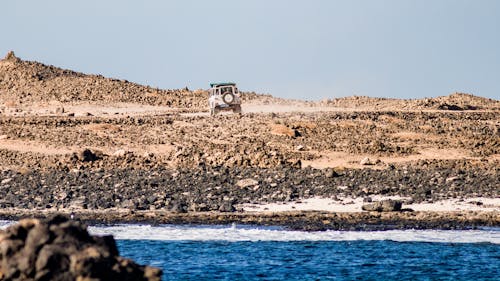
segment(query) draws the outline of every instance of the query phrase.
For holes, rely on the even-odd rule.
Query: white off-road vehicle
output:
[[[240,94],[237,88],[235,83],[210,83],[211,88],[209,91],[209,101],[210,115],[216,115],[219,111],[226,110],[231,110],[235,113],[241,113],[241,101]]]

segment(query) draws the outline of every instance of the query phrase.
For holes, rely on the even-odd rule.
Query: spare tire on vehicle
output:
[[[222,96],[222,100],[227,104],[232,104],[235,100],[235,96],[231,93],[226,93]]]

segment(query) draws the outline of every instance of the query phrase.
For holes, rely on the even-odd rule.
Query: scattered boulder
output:
[[[173,201],[172,203],[171,201],[171,206],[170,211],[176,213],[186,213],[187,211],[187,205],[182,202],[177,201]]]
[[[456,111],[469,110],[476,110],[480,108],[478,107],[473,105],[465,104],[461,106],[459,106],[455,104],[450,104],[444,103],[436,107],[440,110],[452,110]]]
[[[113,153],[113,156],[119,157],[123,157],[129,152],[124,149],[119,149],[117,150]]]
[[[146,281],[161,280],[161,270],[147,266],[141,266],[130,260],[120,257],[114,238],[110,236],[91,236],[84,225],[78,221],[70,220],[63,216],[57,216],[46,221],[35,219],[24,219],[0,232],[0,280],[142,280]]]
[[[242,188],[246,188],[252,186],[258,185],[259,182],[256,180],[251,178],[247,178],[245,179],[240,180],[235,184],[239,187]]]
[[[57,114],[61,114],[65,113],[65,111],[64,107],[60,106],[62,107],[57,107],[55,113]]]
[[[370,159],[371,158],[366,157],[364,158],[360,161],[361,166],[362,165],[375,165],[375,162]]]
[[[291,161],[290,162],[291,167],[298,169],[301,169],[302,167],[302,161],[300,159],[296,159]]]
[[[463,108],[457,105],[444,103],[438,106],[439,111],[440,110],[453,110],[458,111],[463,110]]]
[[[219,208],[220,213],[221,212],[232,212],[236,211],[236,210],[232,202],[230,201],[223,201]]]
[[[326,178],[329,178],[338,177],[339,175],[335,170],[331,168],[328,168],[324,170],[324,174]]]
[[[271,127],[271,133],[277,135],[281,135],[288,136],[294,138],[299,137],[301,136],[300,132],[295,129],[290,128],[284,125],[278,124],[273,124]]]
[[[479,201],[470,201],[467,203],[478,206],[483,206],[484,204],[483,202]]]
[[[397,200],[383,200],[376,202],[362,205],[362,210],[368,211],[385,212],[401,211],[402,209],[402,202]]]
[[[12,180],[12,178],[7,178],[2,180],[1,179],[0,184],[7,184],[11,182]]]
[[[83,162],[92,162],[97,160],[102,159],[103,154],[99,151],[92,151],[89,149],[85,149],[78,154],[78,159]]]

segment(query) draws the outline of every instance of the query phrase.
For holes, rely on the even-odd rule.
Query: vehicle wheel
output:
[[[226,93],[222,96],[222,100],[227,104],[232,104],[234,102],[235,98],[235,96],[231,93]]]

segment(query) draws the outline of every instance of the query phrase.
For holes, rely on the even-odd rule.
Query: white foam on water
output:
[[[141,225],[121,224],[109,226],[89,226],[89,232],[94,235],[111,235],[120,240],[152,240],[175,241],[228,241],[232,242],[243,241],[346,241],[373,240],[388,240],[402,242],[425,242],[448,243],[485,243],[500,244],[500,228],[488,228],[477,230],[400,230],[378,231],[330,231],[312,232],[284,230],[277,228],[255,227],[237,225],[227,226],[199,226],[165,225],[154,226],[148,225]],[[11,221],[0,221],[0,229],[4,229],[15,222]]]
[[[0,229],[4,229],[11,225],[15,224],[16,223],[15,221],[1,220],[0,221]]]
[[[421,242],[464,243],[487,243],[500,244],[500,229],[466,230],[460,230],[456,231],[448,230],[401,230],[379,231],[326,231],[316,232],[294,231],[277,229],[242,226],[189,226],[167,225],[160,226],[138,225],[115,225],[117,226],[95,227],[89,227],[90,232],[97,235],[114,235],[116,239],[127,239],[134,240],[138,239],[153,240],[180,241],[302,241],[346,241],[369,240],[389,240],[403,242],[408,242],[412,241]]]

